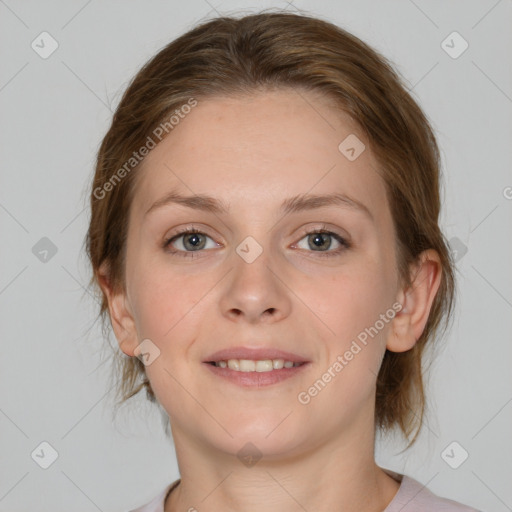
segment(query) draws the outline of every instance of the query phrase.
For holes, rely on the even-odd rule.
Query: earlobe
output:
[[[98,279],[101,288],[107,297],[110,320],[115,335],[121,350],[128,356],[134,356],[134,351],[138,344],[138,340],[136,327],[132,312],[127,300],[124,292],[114,292],[113,288],[109,280],[108,273],[102,264],[98,273]]]
[[[413,267],[411,273],[412,284],[409,288],[400,290],[398,300],[403,307],[395,316],[389,331],[386,348],[394,352],[402,352],[412,349],[422,334],[428,319],[432,305],[440,285],[442,269],[438,253],[431,248],[421,254],[418,261]]]
[[[411,317],[403,309],[394,317],[386,346],[387,349],[394,352],[402,352],[412,349],[418,339],[414,335],[414,331],[411,327]]]

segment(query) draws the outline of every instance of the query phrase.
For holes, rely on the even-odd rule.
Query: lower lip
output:
[[[272,385],[284,381],[301,373],[305,368],[309,366],[309,362],[296,367],[277,369],[265,372],[242,372],[216,366],[209,363],[201,363],[206,365],[213,374],[228,380],[242,387],[262,387]]]

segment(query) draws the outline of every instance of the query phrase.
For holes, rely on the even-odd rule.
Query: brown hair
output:
[[[439,252],[442,268],[442,280],[423,333],[411,350],[397,353],[386,350],[377,380],[375,418],[376,427],[385,430],[398,426],[407,439],[416,425],[416,432],[408,447],[414,443],[423,423],[425,399],[422,371],[422,357],[428,341],[434,338],[444,317],[446,329],[453,306],[455,283],[453,262],[445,239],[438,225],[440,209],[440,157],[434,133],[426,117],[386,58],[345,30],[315,17],[284,12],[262,12],[241,17],[220,17],[202,23],[168,44],[143,66],[127,88],[113,117],[112,123],[99,148],[90,200],[91,216],[86,242],[93,273],[90,284],[98,285],[98,269],[103,262],[109,267],[109,281],[114,291],[124,291],[125,250],[129,209],[134,192],[138,165],[113,184],[112,178],[144,143],[156,127],[193,98],[199,101],[209,97],[245,94],[285,87],[320,92],[357,122],[369,140],[371,150],[379,163],[396,231],[397,267],[401,281],[410,287],[409,265],[415,262],[422,251],[431,248]],[[122,403],[145,387],[149,400],[156,401],[141,361],[115,350],[114,355],[121,376],[117,391]],[[100,289],[101,313],[105,334],[108,305],[106,297]]]

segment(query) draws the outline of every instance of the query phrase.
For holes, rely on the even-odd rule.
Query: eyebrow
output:
[[[360,202],[344,194],[338,193],[333,193],[325,195],[301,194],[289,198],[283,201],[280,207],[280,212],[284,215],[291,213],[316,209],[331,206],[338,206],[350,209],[364,214],[373,221],[373,215],[367,206]],[[175,191],[172,191],[163,197],[154,202],[144,215],[146,215],[164,206],[175,204],[184,206],[193,209],[215,214],[225,214],[229,212],[229,208],[227,204],[221,200],[207,195],[198,194],[191,196],[185,196]]]

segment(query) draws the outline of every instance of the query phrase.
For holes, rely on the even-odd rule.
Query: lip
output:
[[[307,363],[309,362],[305,357],[286,351],[275,348],[251,348],[240,346],[221,350],[211,354],[201,362],[206,363],[224,361],[231,359],[262,360],[275,359],[282,359],[296,363]]]

